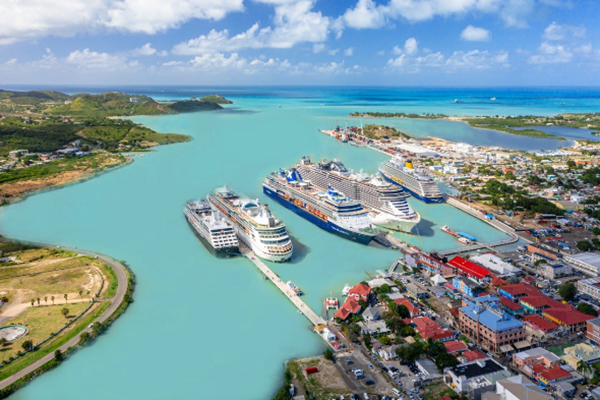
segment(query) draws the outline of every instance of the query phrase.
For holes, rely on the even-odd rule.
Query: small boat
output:
[[[288,281],[285,283],[293,290],[295,294],[299,296],[303,294],[303,292],[293,283],[294,282]]]
[[[351,288],[349,284],[347,283],[346,283],[342,291],[342,296],[348,296],[349,294],[349,292]]]
[[[472,242],[468,239],[464,237],[460,237],[456,240],[458,240],[458,242],[463,243],[461,244],[467,245],[471,243]]]
[[[338,299],[334,297],[327,297],[326,300],[326,308],[329,309],[338,309],[339,306]]]
[[[454,99],[454,103],[463,103],[463,101],[458,99]]]
[[[493,97],[489,100],[494,101],[498,100],[497,99],[496,97]]]
[[[441,227],[441,230],[444,232],[454,236],[458,236],[458,234],[454,231],[449,228],[448,225],[445,225]]]

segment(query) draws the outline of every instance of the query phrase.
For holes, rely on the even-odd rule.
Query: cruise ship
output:
[[[207,196],[209,203],[223,213],[224,217],[231,223],[239,239],[259,257],[269,261],[280,262],[286,261],[292,256],[293,246],[285,225],[282,221],[274,217],[266,204],[261,204],[258,199],[254,200],[239,195],[226,186],[215,189]]]
[[[415,170],[411,162],[401,157],[395,156],[388,161],[381,164],[379,170],[383,177],[390,182],[400,186],[408,192],[414,197],[426,203],[444,203],[444,198],[436,182],[429,175],[422,171]]]
[[[325,230],[343,237],[366,245],[376,236],[378,232],[371,223],[367,212],[360,203],[347,197],[331,187],[324,191],[308,182],[303,181],[299,172],[295,168],[287,171],[281,171],[267,176],[263,182],[264,193],[276,200],[284,206]]]
[[[195,200],[185,204],[183,211],[186,218],[196,234],[200,238],[202,243],[214,254],[225,256],[237,254],[239,250],[239,243],[235,232],[233,226],[222,217],[219,212],[215,210],[205,200]]]
[[[372,176],[365,174],[348,171],[342,162],[337,159],[330,161],[325,160],[317,164],[311,163],[309,158],[303,157],[297,168],[302,177],[320,188],[326,188],[330,186],[337,190],[358,201],[367,209],[372,223],[381,227],[394,230],[408,232],[420,221],[420,216],[411,207],[406,200],[407,194],[399,187],[387,182],[378,176]]]

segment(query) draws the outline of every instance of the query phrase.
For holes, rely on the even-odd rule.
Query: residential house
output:
[[[371,291],[371,287],[365,283],[361,283],[356,285],[349,290],[349,297],[353,297],[356,301],[360,300],[367,301],[367,299]]]
[[[574,346],[568,347],[563,350],[565,354],[563,358],[567,364],[568,364],[575,370],[577,369],[577,365],[580,360],[582,360],[589,365],[600,361],[600,349],[594,346],[584,343],[579,343]]]
[[[464,276],[455,276],[452,280],[452,285],[461,292],[470,297],[475,297],[484,291],[482,286],[475,282],[469,279]]]
[[[567,306],[560,308],[548,308],[543,311],[543,317],[557,324],[566,328],[571,333],[580,331],[585,332],[587,328],[586,322],[589,320],[594,319],[594,317],[583,313],[571,306]]]
[[[332,318],[340,318],[341,320],[345,320],[352,314],[357,314],[360,312],[361,308],[360,304],[352,297],[348,297],[342,305],[336,312]]]
[[[451,331],[443,328],[438,324],[430,318],[425,316],[421,316],[416,318],[404,319],[403,321],[405,324],[413,326],[415,330],[419,333],[422,338],[426,340],[430,338],[433,340],[439,340],[443,342],[451,340],[455,338],[455,334]]]
[[[450,340],[452,341],[448,341],[444,342],[444,345],[448,353],[455,353],[462,352],[468,350],[468,347],[464,342],[456,340]]]
[[[362,316],[365,322],[369,322],[376,321],[380,319],[380,315],[378,310],[374,307],[369,307],[364,310]]]

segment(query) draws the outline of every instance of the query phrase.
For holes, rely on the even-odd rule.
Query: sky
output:
[[[61,84],[246,85],[449,86],[600,86],[600,2],[592,0],[42,0],[0,0],[0,84]]]

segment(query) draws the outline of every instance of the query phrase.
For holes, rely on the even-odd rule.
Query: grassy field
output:
[[[548,347],[547,350],[551,352],[560,357],[564,356],[564,349],[575,345],[575,343],[565,343],[565,344],[557,346]]]
[[[29,353],[8,365],[0,369],[0,380],[4,379],[15,373],[45,355],[53,352],[84,329],[106,310],[109,306],[110,302],[106,301],[97,304],[80,319],[67,330],[53,340],[45,344],[37,350]],[[60,310],[64,306],[55,306]],[[75,305],[71,305],[67,306],[71,311],[70,307]],[[47,307],[41,307],[42,310]],[[26,340],[27,336],[22,340]],[[62,314],[60,315],[63,319]]]

